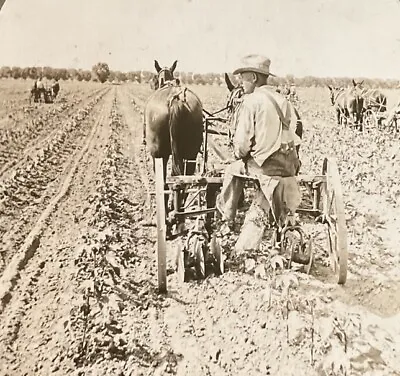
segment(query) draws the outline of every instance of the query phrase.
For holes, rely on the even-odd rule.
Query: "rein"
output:
[[[216,111],[216,112],[211,113],[207,111],[204,109],[203,108],[203,113],[204,111],[207,115],[212,117],[228,109],[229,107],[230,106],[225,106],[225,107],[221,109]]]
[[[175,94],[169,99],[168,103],[168,107],[170,107],[172,103],[175,99],[180,99],[181,94],[183,94],[183,98],[182,102],[186,104],[186,93],[187,89],[188,88],[184,87],[179,92]]]

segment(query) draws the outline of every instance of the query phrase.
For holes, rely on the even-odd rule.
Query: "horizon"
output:
[[[313,78],[319,80],[331,79],[346,80],[350,80],[354,79],[357,80],[364,79],[374,81],[376,80],[381,81],[389,81],[393,82],[398,81],[400,85],[400,78],[393,78],[389,77],[383,78],[376,77],[348,76],[298,76],[289,74],[284,76],[276,76],[275,78],[279,80],[285,79],[289,76],[291,76],[296,80],[300,80],[304,79],[308,77]],[[0,66],[0,69],[6,67],[11,69],[14,67],[22,69],[29,68],[50,68],[55,70],[64,69],[69,70],[74,69],[78,71],[85,72],[92,72],[92,68],[74,68],[76,67],[68,68],[63,67],[41,66],[31,66],[29,67],[4,65],[6,66]],[[227,73],[232,76],[231,72],[187,72],[177,69],[176,68],[175,73],[182,74],[182,73],[186,74],[190,73],[205,76],[209,74],[222,76]],[[157,72],[143,69],[141,70],[124,71],[114,70],[109,67],[111,72],[120,72],[124,74],[133,73],[137,73],[141,72],[141,74],[146,73],[155,74]],[[20,77],[16,79],[25,79]],[[15,78],[10,77],[11,80]]]
[[[300,2],[293,0],[257,0],[238,1],[234,3],[224,0],[213,3],[209,0],[166,0],[160,4],[155,0],[116,0],[111,8],[105,0],[68,1],[54,0],[8,0],[0,11],[0,44],[2,48],[0,66],[18,66],[22,68],[31,66],[89,70],[98,62],[106,62],[113,71],[143,71],[154,72],[154,60],[158,60],[160,64],[169,66],[178,59],[177,71],[202,74],[232,72],[238,64],[240,57],[248,53],[257,53],[271,57],[271,71],[281,78],[290,75],[299,78],[309,76],[321,78],[334,77],[362,77],[376,79],[396,80],[400,73],[397,63],[400,59],[400,29],[396,26],[400,15],[400,6],[398,0],[382,0],[378,3],[373,0],[304,0]]]

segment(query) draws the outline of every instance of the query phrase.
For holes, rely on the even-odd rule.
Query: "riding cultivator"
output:
[[[212,126],[232,122],[241,106],[244,92],[243,87],[235,87],[226,75],[230,95],[226,107],[211,114],[203,108],[199,99],[190,89],[180,86],[172,76],[177,62],[170,68],[162,68],[155,62],[158,78],[159,88],[154,91],[147,102],[144,119],[144,135],[146,147],[154,161],[157,216],[158,272],[159,290],[164,293],[167,289],[167,241],[175,247],[177,275],[182,282],[192,278],[202,279],[211,273],[219,275],[224,272],[225,264],[223,247],[220,242],[220,236],[218,206],[228,176],[232,171],[224,168],[229,157],[209,135],[226,137],[235,132],[234,126],[229,133]],[[299,175],[297,171],[291,179],[280,178],[270,181],[258,174],[250,174],[247,170],[233,172],[235,178],[245,187],[253,187],[256,197],[268,197],[271,201],[272,223],[275,229],[274,243],[287,258],[289,267],[293,261],[304,265],[309,273],[314,258],[310,239],[296,218],[302,213],[326,225],[328,252],[331,256],[332,266],[337,275],[337,283],[345,283],[347,274],[347,231],[345,223],[343,198],[338,169],[334,158],[324,158],[321,175]],[[293,109],[293,117],[288,129],[301,139],[303,130],[298,112]],[[292,191],[300,192],[299,187],[305,193],[292,196],[293,205],[289,209],[281,204],[288,201],[287,192]],[[209,161],[210,151],[221,159],[220,165]],[[288,153],[298,153],[299,146],[289,143]],[[168,167],[168,159],[172,155],[171,173]],[[218,116],[227,110],[227,117]],[[285,128],[285,114],[281,120]],[[252,215],[250,207],[248,216]]]

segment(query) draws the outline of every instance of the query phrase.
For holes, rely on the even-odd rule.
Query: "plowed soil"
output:
[[[168,248],[168,295],[159,295],[157,289],[156,228],[154,224],[154,202],[148,198],[154,190],[152,163],[142,142],[142,115],[145,102],[151,92],[147,86],[131,84],[116,86],[75,83],[69,85],[54,104],[29,105],[19,90],[5,89],[0,125],[0,375],[248,375],[400,375],[400,185],[399,181],[400,151],[399,135],[372,130],[364,134],[336,125],[327,92],[317,89],[301,91],[300,112],[304,120],[305,134],[301,153],[303,174],[319,174],[324,156],[336,156],[339,167],[345,202],[349,249],[349,270],[347,284],[339,286],[329,265],[323,227],[308,220],[303,222],[305,230],[314,235],[316,260],[309,276],[301,271],[283,269],[268,258],[268,238],[263,245],[264,253],[249,256],[242,267],[231,267],[221,276],[179,284],[173,266],[174,244]],[[193,87],[209,111],[224,107],[227,93],[225,88]],[[228,245],[238,235],[230,233]]]

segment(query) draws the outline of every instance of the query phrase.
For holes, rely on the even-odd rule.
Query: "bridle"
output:
[[[166,68],[162,68],[158,73],[158,84],[159,88],[161,88],[165,86],[169,82],[173,80],[174,78],[169,68],[165,67]],[[160,75],[164,74],[163,75],[163,76]],[[169,77],[168,79],[166,78]]]
[[[242,86],[237,86],[230,92],[226,106],[226,110],[227,109],[230,116],[235,112],[237,108],[243,100],[242,97],[244,93],[244,90]]]
[[[239,85],[234,88],[230,92],[227,103],[225,108],[228,113],[228,117],[227,122],[229,126],[228,134],[229,136],[229,143],[232,147],[233,141],[234,134],[236,130],[235,127],[236,125],[235,116],[243,100],[244,91],[243,87]]]

